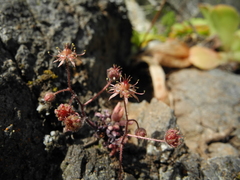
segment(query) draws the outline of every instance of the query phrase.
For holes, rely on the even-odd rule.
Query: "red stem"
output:
[[[158,142],[165,142],[165,140],[161,140],[150,138],[139,136],[131,134],[127,134],[127,136],[134,137],[136,138],[148,140]]]
[[[86,117],[85,120],[92,128],[96,130],[97,128],[96,124],[92,121],[87,118],[89,117]]]
[[[135,119],[131,119],[129,120],[128,121],[128,122],[133,121],[136,123],[137,127],[138,130],[139,128],[139,124],[138,123]]]
[[[68,62],[64,64],[66,64],[67,77],[68,87],[68,88],[72,95],[72,98],[76,100],[80,107],[81,113],[82,113],[82,117],[86,117],[85,111],[84,110],[84,106],[81,102],[79,98],[78,98],[76,94],[73,90],[71,86],[71,75]]]
[[[126,101],[125,100],[123,101],[124,103],[125,116],[126,120],[124,134],[123,133],[122,139],[120,143],[120,147],[119,158],[120,170],[118,171],[120,171],[119,175],[119,179],[121,179],[123,169],[122,171],[122,161],[123,145],[124,139],[126,138],[128,130],[128,125],[129,121],[128,118],[128,114],[126,105]]]
[[[70,91],[70,89],[68,88],[64,89],[58,91],[53,94],[56,95],[62,92],[66,91]]]
[[[83,105],[85,106],[89,104],[90,103],[95,99],[104,91],[108,88],[112,81],[108,81],[108,82],[101,91],[97,93],[94,97],[90,99],[85,103]]]

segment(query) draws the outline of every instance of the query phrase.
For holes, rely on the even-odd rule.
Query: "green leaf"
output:
[[[202,35],[208,35],[209,33],[209,29],[206,20],[201,18],[192,18],[188,21],[185,21],[181,23],[176,23],[172,26],[171,31],[169,34],[169,37],[173,38],[181,36],[180,37],[186,36],[192,33],[194,33],[194,30],[198,31],[196,32]]]
[[[217,31],[214,26],[210,15],[213,8],[214,7],[209,4],[200,4],[199,7],[200,10],[206,20],[209,27],[210,31],[211,34],[209,35],[215,35]]]
[[[240,51],[240,30],[238,30],[234,35],[233,41],[231,45],[231,51]]]
[[[233,53],[232,57],[234,61],[236,61],[240,62],[240,51],[237,51],[233,52]]]
[[[233,41],[234,37],[233,35],[237,29],[239,24],[239,15],[237,11],[232,7],[227,5],[217,5],[211,10],[210,15],[211,22],[213,26],[214,26],[221,41],[223,46],[223,49],[227,51],[230,50],[231,45]]]
[[[148,43],[149,41],[154,40],[165,41],[166,39],[165,37],[158,34],[148,33],[149,34],[143,33],[138,32],[134,30],[133,29],[133,33],[132,37],[131,42],[137,46],[138,47],[145,47]]]

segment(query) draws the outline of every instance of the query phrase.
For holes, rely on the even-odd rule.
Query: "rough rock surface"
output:
[[[240,124],[239,120],[240,116],[240,76],[235,74],[216,69],[209,71],[202,71],[194,69],[187,69],[172,73],[169,77],[168,83],[174,100],[174,108],[177,119],[177,123],[185,136],[185,142],[191,153],[198,154],[203,158],[201,167],[202,171],[202,179],[210,178],[221,179],[233,179],[239,177],[239,173],[240,135]],[[220,177],[223,173],[225,177]]]
[[[75,43],[78,54],[86,49],[87,53],[83,56],[82,61],[77,61],[77,66],[71,71],[74,76],[72,81],[73,87],[84,102],[105,84],[105,70],[114,63],[121,64],[128,54],[130,49],[131,25],[127,17],[125,5],[123,0],[67,0],[63,1],[53,0],[38,1],[28,0],[15,0],[9,1],[1,0],[0,13],[0,56],[0,125],[1,129],[0,138],[0,179],[17,180],[28,180],[73,179],[96,180],[117,179],[119,167],[117,157],[109,158],[109,152],[98,141],[91,143],[93,131],[86,125],[78,133],[70,134],[63,134],[61,125],[52,112],[60,102],[64,102],[70,97],[67,93],[62,94],[52,106],[44,107],[38,104],[41,99],[41,93],[49,90],[66,88],[66,75],[63,67],[57,68],[57,64],[52,64],[53,58],[47,53],[56,54],[56,46],[62,48],[63,43],[70,42]],[[217,70],[206,72],[194,70],[187,70],[174,73],[170,78],[170,84],[175,102],[175,112],[177,120],[172,110],[166,105],[153,99],[149,104],[145,101],[139,104],[129,104],[129,116],[138,120],[140,125],[147,129],[149,137],[162,139],[166,130],[178,125],[184,134],[186,143],[176,149],[170,148],[166,144],[143,141],[131,138],[131,143],[124,145],[123,168],[125,172],[125,180],[136,179],[142,180],[151,179],[155,180],[192,179],[233,179],[239,176],[240,169],[239,150],[239,77]],[[101,99],[92,104],[87,111],[91,116],[105,101]],[[196,142],[192,136],[199,135],[199,151],[195,151]],[[195,129],[195,134],[187,129],[188,122]],[[211,116],[211,121],[203,120]],[[197,97],[201,101],[193,100]],[[196,77],[191,82],[191,77]],[[200,104],[202,109],[197,109]],[[206,138],[205,133],[211,138]],[[209,88],[215,91],[209,92]],[[217,152],[216,147],[220,148]]]
[[[131,138],[128,145],[127,143],[124,147],[123,158],[123,166],[125,173],[125,179],[137,179],[141,180],[150,179],[171,179],[172,176],[181,177],[181,172],[178,171],[178,166],[175,165],[175,161],[180,160],[187,152],[187,147],[183,145],[179,148],[175,149],[170,147],[164,143],[156,143],[143,140],[136,142],[135,138]],[[96,146],[84,149],[82,144],[77,144],[68,148],[68,152],[61,166],[63,173],[63,179],[71,179],[75,177],[86,179],[113,179],[117,177],[118,173],[118,160],[115,158],[110,158],[105,148],[96,149]],[[134,118],[138,120],[140,126],[146,128],[149,137],[160,139],[164,138],[165,130],[176,127],[176,119],[173,114],[173,112],[168,106],[163,103],[153,99],[150,104],[145,101],[138,103],[130,103],[128,108],[129,110],[129,117],[130,119]],[[91,153],[91,155],[87,157],[86,153]],[[134,124],[132,128],[134,129]]]
[[[163,144],[150,142],[140,143],[140,147],[146,147],[146,159],[151,159],[151,170],[150,177],[144,176],[138,179],[160,179],[164,180],[179,179],[233,179],[237,177],[240,170],[239,146],[235,145],[239,143],[239,120],[239,109],[232,113],[231,118],[236,120],[236,127],[235,131],[230,128],[232,131],[227,134],[221,133],[216,133],[212,136],[208,137],[208,131],[205,126],[201,128],[206,130],[199,132],[195,130],[196,125],[193,122],[189,124],[189,117],[194,110],[189,107],[198,108],[191,105],[186,104],[191,102],[190,98],[185,98],[191,96],[193,100],[203,102],[205,106],[199,106],[210,108],[205,105],[211,101],[216,100],[214,96],[205,94],[207,96],[204,102],[202,89],[214,88],[213,84],[210,77],[213,76],[212,79],[218,79],[218,84],[230,83],[226,87],[235,87],[231,91],[230,95],[235,97],[235,101],[231,102],[231,98],[224,96],[229,98],[224,100],[226,101],[218,100],[225,103],[222,104],[222,110],[227,110],[226,107],[229,106],[235,107],[234,102],[239,102],[239,80],[239,76],[227,73],[219,70],[215,70],[208,72],[204,72],[192,69],[194,70],[183,70],[172,74],[169,78],[169,84],[172,89],[173,98],[175,103],[175,113],[177,118],[173,115],[173,111],[166,105],[154,99],[149,103],[143,101],[139,104],[131,104],[129,107],[129,117],[137,119],[139,122],[140,126],[146,128],[149,136],[155,138],[162,139],[167,128],[179,127],[184,136],[186,146],[184,145],[174,150]],[[207,153],[207,157],[199,152],[192,149],[191,143],[200,148],[205,150],[204,153]],[[222,127],[222,123],[216,123],[214,127],[219,130]],[[227,94],[229,92],[219,87],[217,89],[223,93]],[[207,141],[201,137],[207,137],[213,141]],[[224,126],[231,127],[232,123],[226,123]],[[201,118],[200,114],[195,114],[196,119]],[[224,119],[230,115],[228,113],[226,117],[225,114],[221,116]],[[215,121],[221,122],[221,118]],[[194,83],[196,87],[189,84]],[[208,113],[210,117],[213,114]],[[200,94],[196,95],[197,91]],[[206,80],[205,84],[202,82]],[[212,118],[205,121],[212,120]],[[194,138],[193,142],[190,141]],[[213,107],[214,109],[218,107]]]
[[[136,142],[133,138],[129,141],[134,143],[128,144],[124,147],[123,162],[123,167],[125,172],[125,179],[139,180],[148,179],[164,180],[181,179],[214,179],[218,180],[223,179],[233,179],[239,177],[240,165],[240,160],[237,155],[222,154],[206,159],[203,158],[183,144],[183,145],[176,149],[170,148],[166,144],[140,140]],[[63,179],[70,179],[76,177],[80,177],[84,179],[104,178],[105,177],[112,179],[116,178],[116,174],[118,169],[118,161],[114,158],[109,158],[108,153],[104,148],[96,149],[97,146],[92,146],[88,148],[84,149],[82,144],[75,144],[68,149],[68,152],[61,166],[63,173]],[[176,127],[176,119],[171,109],[165,104],[153,99],[149,104],[145,101],[138,103],[129,103],[129,118],[135,118],[139,121],[139,125],[147,129],[150,137],[162,139],[166,130],[166,129]],[[188,134],[184,134],[186,141],[188,140]],[[91,151],[91,156],[86,155]],[[104,162],[109,165],[103,166]],[[93,166],[94,163],[97,166]]]
[[[82,98],[84,100],[100,89],[106,81],[106,69],[116,62],[120,64],[128,54],[130,49],[131,25],[126,15],[126,9],[123,1],[93,0],[69,0],[65,1],[53,0],[36,1],[34,0],[11,0],[9,1],[1,0],[0,13],[0,74],[0,125],[1,129],[0,138],[0,179],[23,179],[27,180],[58,179],[62,179],[60,167],[61,162],[64,158],[67,149],[66,142],[66,137],[61,133],[62,129],[61,125],[56,119],[53,114],[53,109],[60,102],[65,102],[70,95],[66,93],[58,97],[58,101],[51,107],[42,107],[38,106],[38,99],[41,100],[41,93],[58,88],[59,89],[66,88],[66,75],[64,67],[57,68],[57,64],[52,64],[53,58],[51,54],[55,55],[57,51],[55,47],[63,48],[64,44],[73,42],[76,46],[77,53],[82,53],[85,49],[87,52],[81,61],[77,61],[77,67],[71,72],[74,76],[73,81],[73,87]],[[89,135],[88,129],[86,128],[88,133],[83,132],[82,137]],[[98,109],[96,102],[92,109]],[[46,152],[43,142],[43,138],[45,143],[47,151]],[[37,106],[39,111],[41,113],[36,112]]]
[[[178,118],[178,123],[185,137],[186,144],[193,152],[200,153],[200,155],[207,158],[225,155],[230,155],[239,156],[239,140],[240,124],[239,120],[240,116],[240,76],[236,75],[217,69],[209,71],[210,72],[199,71],[195,69],[190,69],[188,70],[183,70],[172,74],[169,78],[169,84],[174,101],[175,114]],[[234,137],[235,144],[232,142]]]
[[[71,180],[75,178],[83,179],[86,180],[105,179],[114,180],[117,176],[116,171],[111,165],[111,160],[109,156],[105,153],[100,150],[95,146],[92,147],[86,150],[80,145],[76,145],[69,146],[66,156],[64,160],[61,164],[61,168],[63,172],[62,177],[63,179],[67,180]]]

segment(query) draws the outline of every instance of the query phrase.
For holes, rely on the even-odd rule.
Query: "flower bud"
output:
[[[44,97],[44,101],[49,102],[51,102],[55,100],[55,94],[51,92],[47,92]]]
[[[54,110],[56,111],[54,111],[56,115],[56,117],[57,117],[59,121],[63,121],[64,119],[70,115],[75,113],[75,111],[73,111],[72,106],[68,104],[60,104],[57,109]]]
[[[146,130],[143,128],[138,128],[137,130],[136,128],[135,135],[143,137],[145,137],[147,134]]]
[[[114,66],[108,69],[107,70],[107,75],[108,79],[112,81],[116,81],[116,80],[120,79],[121,75],[121,68],[116,66],[117,65],[112,65]]]
[[[164,138],[166,143],[172,147],[176,148],[178,146],[182,144],[183,137],[182,136],[180,133],[180,131],[176,129],[170,129],[165,133],[165,137]]]
[[[119,122],[123,116],[124,112],[124,108],[122,107],[120,102],[118,102],[118,103],[115,107],[112,113],[111,118],[112,121]]]

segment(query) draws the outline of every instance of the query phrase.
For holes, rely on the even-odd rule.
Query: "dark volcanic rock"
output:
[[[102,180],[109,179],[109,180],[113,179],[113,180],[117,177],[116,170],[111,165],[111,159],[108,155],[108,154],[102,152],[95,146],[92,147],[85,151],[81,145],[71,145],[73,146],[69,147],[68,151],[64,160],[61,165],[61,169],[63,170],[63,176],[62,174],[63,179],[68,180],[70,180],[76,178],[87,180],[96,180],[94,179]]]
[[[130,48],[131,26],[126,14],[126,9],[123,1],[93,0],[69,0],[65,1],[53,0],[42,1],[28,0],[24,1],[20,0],[15,0],[9,1],[1,0],[0,15],[0,74],[0,114],[1,120],[0,125],[1,129],[0,138],[0,179],[19,179],[32,180],[61,179],[62,174],[60,168],[61,161],[63,160],[67,149],[64,135],[60,133],[59,137],[53,138],[52,135],[56,134],[57,130],[63,131],[61,125],[53,115],[53,110],[51,107],[43,108],[41,114],[37,114],[38,100],[41,93],[56,88],[61,89],[66,88],[66,73],[63,67],[57,68],[57,64],[52,63],[54,58],[47,53],[56,54],[57,51],[55,47],[62,49],[65,43],[74,43],[79,54],[85,50],[87,51],[81,61],[77,61],[77,67],[71,72],[74,74],[73,83],[73,87],[77,89],[76,92],[82,95],[82,99],[86,99],[93,93],[100,90],[106,81],[106,69],[110,67],[113,63],[121,64],[128,55]],[[52,134],[45,137],[45,144],[49,143],[47,140],[51,141],[54,147],[47,147],[49,152],[45,151],[43,141],[45,134]],[[66,101],[69,95],[64,93],[53,106],[60,102]],[[99,107],[95,104],[93,108],[97,109]]]
[[[42,93],[67,87],[65,70],[63,66],[59,68],[53,63],[54,57],[48,54],[56,55],[57,51],[55,47],[62,48],[64,44],[74,42],[78,54],[86,50],[86,54],[76,61],[76,67],[71,70],[73,76],[72,83],[73,88],[84,103],[93,93],[98,92],[106,82],[106,71],[113,63],[124,64],[124,59],[128,56],[130,49],[131,26],[123,0],[47,0],[43,1],[27,0],[14,0],[10,1],[0,0],[1,4],[0,9],[0,74],[0,125],[1,129],[0,138],[0,179],[16,180],[21,179],[27,180],[74,179],[94,180],[117,179],[119,168],[117,157],[109,157],[109,152],[99,141],[86,146],[90,142],[93,131],[86,124],[79,132],[72,134],[62,134],[62,125],[56,118],[53,111],[59,103],[67,102],[70,98],[68,93],[61,94],[53,104],[45,106],[41,104]],[[125,180],[161,179],[163,180],[186,179],[233,179],[240,175],[239,158],[239,118],[240,110],[239,101],[240,93],[239,76],[234,75],[218,70],[206,72],[195,70],[187,70],[174,73],[169,77],[175,104],[175,112],[166,105],[154,99],[149,103],[144,101],[139,104],[129,104],[129,117],[138,120],[140,126],[146,128],[149,137],[162,139],[166,130],[174,127],[178,124],[185,137],[185,144],[175,149],[171,148],[163,143],[157,143],[131,139],[129,143],[124,146],[123,159],[122,165],[125,173]],[[103,98],[93,102],[86,110],[90,117],[106,102]]]

